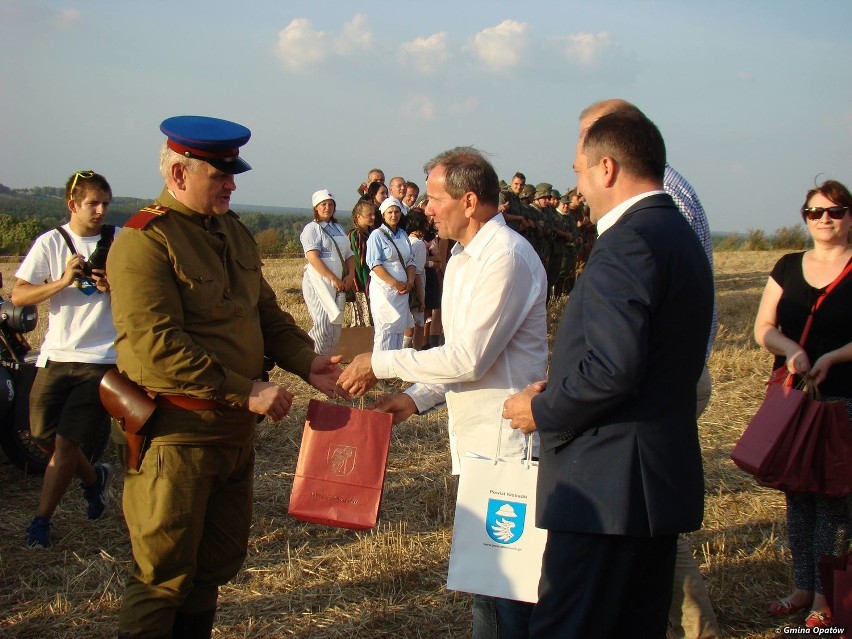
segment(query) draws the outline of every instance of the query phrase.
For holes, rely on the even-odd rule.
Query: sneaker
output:
[[[36,515],[26,530],[26,544],[28,548],[35,549],[46,549],[52,546],[49,534],[52,524],[49,520]]]
[[[106,464],[97,464],[94,466],[97,476],[97,480],[91,486],[87,486],[81,483],[80,486],[88,503],[88,520],[98,520],[106,511],[109,500],[109,491],[112,479],[112,472],[110,467]]]

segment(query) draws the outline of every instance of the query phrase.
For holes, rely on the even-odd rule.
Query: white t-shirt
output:
[[[44,367],[47,361],[110,364],[114,364],[116,360],[114,345],[116,333],[111,314],[111,295],[99,291],[91,284],[78,281],[49,298],[49,312],[48,329],[37,360],[37,366]],[[32,284],[39,284],[60,279],[65,271],[65,266],[72,253],[59,232],[53,229],[38,237],[16,273],[17,278]],[[82,237],[76,235],[66,223],[63,228],[68,232],[78,253],[88,258],[94,251],[100,236]]]

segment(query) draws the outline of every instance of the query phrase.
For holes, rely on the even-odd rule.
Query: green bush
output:
[[[807,249],[810,244],[810,239],[807,231],[802,225],[796,225],[798,226],[782,227],[775,231],[770,241],[774,249],[782,249],[803,250]]]
[[[771,246],[770,242],[766,236],[766,232],[761,229],[749,229],[746,236],[740,248],[743,250],[748,250],[752,251],[759,250],[769,250]]]

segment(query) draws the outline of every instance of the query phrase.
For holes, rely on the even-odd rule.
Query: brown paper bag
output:
[[[363,353],[368,353],[373,350],[374,338],[374,328],[367,326],[353,326],[349,327],[342,327],[337,349],[333,353],[343,355],[342,363],[349,363],[357,355]]]

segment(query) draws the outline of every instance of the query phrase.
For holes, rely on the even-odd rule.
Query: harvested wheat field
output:
[[[433,639],[469,636],[469,597],[444,589],[452,524],[455,484],[451,478],[445,431],[445,411],[414,418],[394,429],[381,521],[376,531],[360,533],[295,522],[286,513],[308,399],[320,396],[300,380],[279,372],[277,379],[293,388],[298,399],[287,419],[277,424],[265,422],[258,427],[254,525],[245,567],[236,579],[222,589],[214,636],[231,638],[268,637],[328,638],[339,637],[419,637]],[[722,252],[715,257],[720,330],[710,364],[715,393],[700,423],[706,474],[706,511],[703,529],[690,536],[724,631],[734,638],[775,638],[777,624],[764,612],[769,602],[790,588],[789,554],[785,546],[784,503],[780,492],[759,488],[729,460],[729,452],[760,401],[771,360],[753,344],[751,329],[761,290],[779,252]],[[121,476],[114,482],[112,507],[100,522],[87,522],[80,492],[72,487],[54,517],[54,547],[44,552],[24,549],[24,530],[36,509],[41,477],[24,475],[2,457],[0,463],[4,505],[0,526],[0,637],[111,637],[116,635],[116,614],[132,557],[120,508]],[[265,272],[283,304],[305,328],[310,325],[300,290],[301,260],[269,260]],[[7,293],[16,264],[2,264]],[[116,466],[112,449],[106,459]]]

